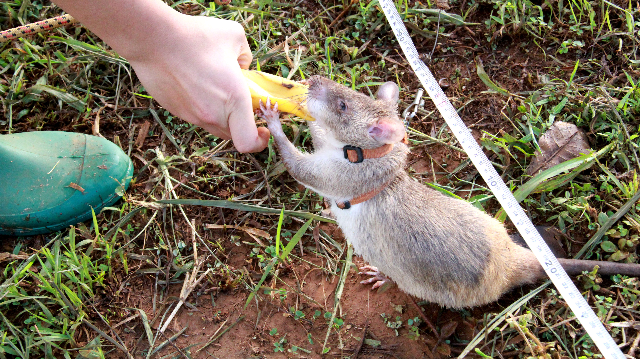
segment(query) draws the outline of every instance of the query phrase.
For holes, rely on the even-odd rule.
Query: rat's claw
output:
[[[260,99],[259,108],[261,113],[260,115],[266,122],[272,132],[277,131],[277,127],[280,127],[280,121],[279,116],[280,114],[278,110],[278,104],[276,101],[272,109],[270,98],[266,98],[266,103],[264,103]]]
[[[378,278],[374,276],[375,277],[373,277],[360,281],[361,284],[370,284],[378,281]],[[367,274],[371,272],[366,272],[368,273],[358,273],[361,274]]]
[[[363,275],[361,274],[367,275],[372,277],[359,282],[362,284],[369,284],[374,283],[371,289],[373,290],[379,288],[381,288],[379,292],[387,289],[390,285],[392,281],[385,277],[376,267],[370,265],[366,265],[360,268],[361,271],[357,274]]]
[[[369,265],[365,265],[359,268],[361,272],[358,274],[362,274],[375,275],[380,273],[377,267]],[[373,273],[364,273],[364,271],[375,272]]]
[[[380,280],[375,283],[371,288],[371,290],[374,290],[380,288],[384,285],[391,282],[389,280],[385,278],[385,280]]]
[[[278,102],[275,102],[275,103],[272,109],[271,104],[270,97],[268,97],[266,103],[266,108],[270,110],[271,111],[278,112]]]
[[[259,99],[259,106],[256,111],[256,114],[261,117],[263,116],[264,112],[264,105],[261,99]]]

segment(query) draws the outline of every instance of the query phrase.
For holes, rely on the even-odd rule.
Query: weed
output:
[[[0,328],[5,334],[0,345],[0,351],[8,354],[26,358],[37,354],[41,347],[44,353],[51,353],[54,348],[60,349],[65,356],[69,356],[68,345],[75,346],[76,331],[81,324],[87,320],[86,305],[91,303],[97,295],[96,291],[105,286],[105,279],[110,268],[106,264],[94,261],[88,256],[78,251],[89,245],[87,241],[76,244],[76,232],[72,229],[66,238],[53,241],[50,248],[45,246],[30,261],[21,266],[7,266],[4,271],[5,278],[9,278],[2,287],[0,306],[2,310]],[[101,352],[99,346],[88,351]]]
[[[419,328],[418,328],[422,321],[419,317],[414,317],[416,318],[411,318],[407,320],[407,327],[408,327],[410,332],[409,332],[408,336],[412,339],[416,340],[420,337]]]
[[[388,327],[394,330],[395,335],[397,336],[399,335],[398,330],[398,329],[402,327],[403,323],[403,322],[400,316],[396,316],[395,320],[394,320],[384,313],[381,313],[380,316],[382,317],[383,321],[386,325]]]
[[[274,352],[284,352],[285,349],[284,346],[287,342],[286,337],[286,335],[285,335],[277,341],[273,343],[274,347]]]

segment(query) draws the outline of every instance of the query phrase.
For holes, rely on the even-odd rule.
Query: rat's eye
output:
[[[345,111],[347,110],[347,106],[345,102],[342,100],[340,100],[339,107],[340,111],[344,112]]]

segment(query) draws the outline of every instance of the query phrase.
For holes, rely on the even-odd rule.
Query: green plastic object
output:
[[[130,159],[118,146],[107,140],[99,137],[75,133],[42,131],[5,135],[0,135],[0,235],[16,235],[25,236],[53,232],[92,218],[92,207],[97,215],[103,207],[113,205],[128,187],[133,171],[133,165]]]

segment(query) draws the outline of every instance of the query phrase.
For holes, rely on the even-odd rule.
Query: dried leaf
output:
[[[566,122],[556,121],[541,137],[538,142],[540,147],[541,152],[537,153],[535,157],[527,169],[527,174],[532,176],[542,171],[569,160],[590,152],[586,134],[575,125]]]
[[[448,357],[449,356],[451,356],[451,349],[449,345],[445,343],[441,343],[437,348],[436,351],[441,354]]]
[[[0,262],[18,260],[23,260],[28,258],[29,256],[25,254],[15,254],[4,252],[0,252]]]
[[[149,121],[145,121],[141,126],[138,132],[138,133],[137,137],[135,141],[135,146],[140,149],[143,145],[148,135],[150,126],[151,125]]]
[[[458,322],[454,321],[452,321],[445,324],[441,327],[440,333],[440,337],[442,340],[446,339],[452,335],[455,331],[458,325]]]
[[[380,347],[381,345],[381,341],[372,339],[365,339],[364,342],[366,344],[373,347]]]
[[[84,195],[85,190],[84,188],[77,184],[71,181],[68,187],[75,189],[83,193]]]
[[[445,10],[449,10],[450,8],[448,1],[449,0],[436,0],[436,6],[441,9]]]
[[[254,236],[257,236],[265,238],[268,240],[272,240],[272,236],[266,231],[260,229],[242,226],[232,225],[205,224],[205,228],[210,229],[234,229],[241,230],[255,238]]]

